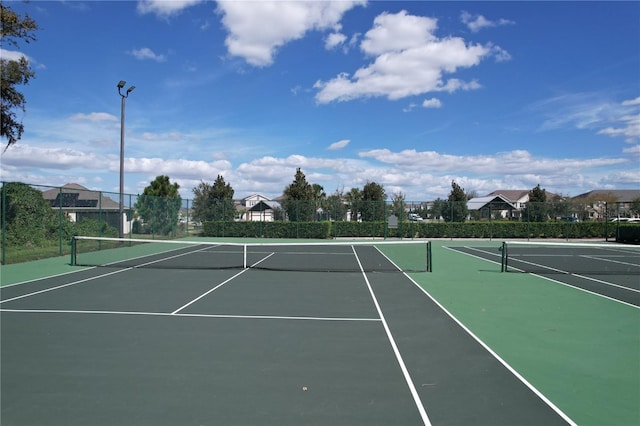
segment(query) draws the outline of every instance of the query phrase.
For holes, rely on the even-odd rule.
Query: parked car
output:
[[[409,221],[423,221],[423,218],[417,214],[413,213],[409,213],[408,218]]]

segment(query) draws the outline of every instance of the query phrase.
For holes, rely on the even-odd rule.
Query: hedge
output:
[[[638,239],[638,225],[616,224],[604,222],[549,222],[479,221],[459,223],[407,222],[400,222],[396,228],[388,228],[385,222],[320,221],[312,222],[293,222],[216,221],[203,223],[202,237],[254,237],[277,238],[302,238],[321,239],[347,237],[434,238],[493,238],[498,239],[521,238],[612,238],[617,236],[627,241],[634,241]]]
[[[620,224],[617,235],[616,241],[625,243],[629,243],[640,244],[640,224]]]

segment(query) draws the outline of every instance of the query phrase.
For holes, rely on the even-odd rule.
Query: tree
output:
[[[384,220],[385,212],[385,201],[387,197],[383,186],[373,182],[367,182],[363,188],[362,194],[361,216],[363,221],[380,221]]]
[[[467,201],[467,197],[463,189],[454,181],[451,182],[452,189],[443,207],[444,207],[442,214],[446,222],[465,222],[468,212]]]
[[[439,221],[444,215],[444,213],[446,209],[446,201],[438,197],[436,200],[434,200],[429,210],[429,214],[431,218]]]
[[[403,221],[406,219],[405,204],[405,195],[401,192],[392,194],[392,213],[397,217],[399,221]]]
[[[529,199],[524,210],[524,219],[533,222],[542,222],[547,220],[549,207],[546,202],[547,198],[545,189],[541,189],[539,183],[536,187],[529,191]]]
[[[325,201],[324,204],[327,214],[329,220],[338,221],[342,221],[346,219],[346,215],[348,207],[345,201],[345,196],[340,190],[336,190],[334,194],[329,195]]]
[[[48,202],[43,198],[43,193],[24,183],[7,183],[3,186],[5,206],[0,205],[5,212],[5,220],[6,240],[9,245],[41,245],[44,241],[56,239],[59,225],[59,213],[52,209]]]
[[[223,220],[228,221],[233,220],[235,215],[235,210],[233,201],[234,191],[230,184],[226,183],[222,175],[218,175],[212,186],[203,181],[193,190],[194,195],[193,206],[193,217],[198,220],[205,221]]]
[[[155,178],[139,197],[135,205],[139,215],[149,228],[151,233],[158,233],[166,235],[175,230],[177,224],[182,201],[178,192],[179,186],[177,183],[171,183],[168,176],[162,175]]]
[[[297,169],[293,182],[285,188],[284,193],[285,198],[282,203],[283,207],[287,214],[290,221],[310,221],[313,219],[315,210],[313,196],[313,187],[306,181],[306,177],[299,167]]]
[[[362,204],[362,191],[358,188],[352,188],[345,196],[350,212],[350,221],[357,221],[360,219]]]
[[[16,110],[26,111],[26,100],[23,94],[17,90],[17,86],[26,85],[35,74],[25,56],[22,56],[18,59],[0,58],[0,66],[1,82],[0,87],[1,99],[0,135],[8,140],[5,150],[20,139],[24,131],[24,126],[17,116]],[[7,45],[17,47],[19,40],[29,43],[36,40],[34,32],[38,29],[36,22],[27,15],[23,17],[15,12],[3,2],[0,6],[1,34],[0,43],[3,47]]]
[[[311,184],[312,201],[314,202],[314,212],[319,213],[324,211],[324,204],[327,197],[323,187],[318,184]]]

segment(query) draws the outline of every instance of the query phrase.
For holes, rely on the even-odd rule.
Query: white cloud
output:
[[[500,19],[496,21],[492,21],[486,18],[482,15],[473,15],[468,12],[464,11],[461,14],[461,21],[473,32],[477,32],[485,28],[500,26],[511,25],[515,23],[510,20],[504,19]]]
[[[126,192],[139,193],[159,174],[166,174],[181,185],[181,193],[184,198],[193,198],[192,189],[203,179],[212,179],[221,173],[232,186],[238,197],[257,192],[273,197],[280,195],[285,187],[292,182],[297,167],[301,167],[309,182],[321,184],[329,194],[337,189],[361,188],[368,180],[383,184],[388,193],[403,192],[409,200],[430,200],[448,195],[452,179],[468,190],[473,190],[483,195],[498,188],[511,189],[528,189],[540,183],[549,191],[575,195],[597,187],[624,187],[640,180],[640,171],[630,158],[567,158],[561,159],[536,156],[524,150],[478,155],[454,155],[433,151],[376,149],[362,152],[355,158],[329,158],[292,155],[286,157],[266,156],[245,160],[237,165],[225,159],[209,161],[180,158],[172,159],[129,155],[125,159],[126,183],[135,187],[126,186]],[[80,183],[89,170],[94,182],[116,176],[119,169],[119,155],[90,152],[88,148],[53,148],[34,146],[22,142],[10,148],[2,157],[2,180],[21,180],[35,184],[60,185],[74,181]],[[638,146],[627,149],[629,154],[638,154]],[[103,183],[99,189],[112,191],[118,188],[105,188]],[[346,139],[333,144],[346,146]],[[613,165],[617,173],[610,173]]]
[[[535,104],[531,107],[533,111],[538,111],[547,117],[541,125],[541,130],[547,130],[568,127],[594,131],[598,134],[624,138],[627,143],[635,143],[640,137],[640,98],[625,101],[618,103],[612,102],[607,95],[595,92],[585,92],[581,93],[570,93],[543,100]]]
[[[375,18],[373,28],[366,33],[361,45],[362,50],[369,55],[375,56],[390,52],[398,52],[414,48],[418,48],[430,42],[435,41],[434,33],[437,28],[437,20],[433,18],[412,15],[408,15],[404,10],[396,14],[384,13]]]
[[[351,100],[365,97],[386,97],[391,100],[438,91],[474,90],[481,86],[477,81],[466,82],[456,78],[446,79],[444,74],[451,74],[462,68],[468,68],[478,65],[482,59],[497,52],[503,57],[507,53],[492,45],[467,44],[463,39],[456,37],[438,38],[433,34],[437,27],[437,21],[431,18],[409,15],[404,11],[395,14],[384,13],[375,19],[373,28],[366,33],[360,47],[368,55],[377,55],[372,63],[359,69],[352,75],[348,73],[341,73],[329,81],[318,81],[313,85],[318,91],[315,101],[322,103]]]
[[[167,18],[177,14],[189,7],[202,2],[204,0],[169,0],[171,1],[163,0],[139,0],[137,6],[137,11],[142,14],[153,13],[160,17]]]
[[[161,54],[157,54],[147,47],[142,47],[144,48],[132,50],[129,54],[140,60],[152,60],[156,62],[165,62],[167,59],[165,55]]]
[[[344,139],[331,144],[328,148],[330,150],[339,150],[345,148],[350,142],[350,140],[348,139]]]
[[[111,122],[118,121],[118,118],[109,113],[97,112],[93,112],[88,114],[79,113],[72,115],[69,119],[73,121],[87,121],[96,123],[97,122]]]
[[[442,103],[439,99],[435,98],[430,98],[432,99],[425,99],[421,105],[425,108],[441,108],[442,104]]]
[[[622,116],[614,119],[615,122],[620,123],[621,127],[608,127],[598,131],[598,134],[608,135],[614,137],[624,137],[627,143],[632,143],[636,141],[640,138],[640,114],[632,115]]]
[[[5,60],[12,61],[18,61],[22,58],[24,57],[28,60],[29,59],[26,55],[21,52],[8,50],[4,49],[0,49],[0,57]]]
[[[630,100],[623,101],[621,105],[624,106],[629,106],[640,105],[640,97],[637,97],[637,98]]]
[[[277,49],[289,42],[301,38],[310,30],[325,30],[339,28],[339,23],[344,13],[356,6],[365,4],[365,1],[358,0],[354,1],[321,1],[303,2],[265,1],[256,2],[234,1],[218,1],[218,11],[223,15],[222,22],[229,32],[225,42],[231,55],[242,57],[250,64],[256,66],[267,66],[271,64]]]
[[[347,38],[344,34],[340,33],[331,33],[326,37],[325,42],[325,47],[327,50],[331,50],[341,45],[343,45]]]

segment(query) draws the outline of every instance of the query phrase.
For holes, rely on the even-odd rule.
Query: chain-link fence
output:
[[[318,200],[195,200],[123,194],[101,191],[95,191],[73,184],[57,187],[8,182],[2,183],[1,206],[1,262],[6,264],[68,254],[70,237],[77,235],[108,237],[167,239],[195,235],[217,237],[330,238],[617,238],[621,224],[631,223],[639,215],[638,202],[601,202],[579,203],[567,201],[543,203],[522,203],[492,202],[484,204],[439,200],[427,202],[398,200],[391,202],[331,198]]]

